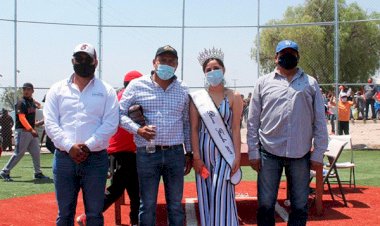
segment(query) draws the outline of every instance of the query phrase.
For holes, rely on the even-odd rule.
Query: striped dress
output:
[[[200,216],[201,226],[234,226],[239,224],[235,199],[235,194],[234,185],[228,180],[231,170],[228,164],[222,156],[211,138],[203,121],[201,119],[201,124],[199,133],[200,151],[200,155],[211,175],[207,179],[203,179],[198,173],[196,176],[196,181]],[[231,134],[232,114],[228,99],[229,98],[225,97],[218,108],[219,112],[223,119],[229,133]]]

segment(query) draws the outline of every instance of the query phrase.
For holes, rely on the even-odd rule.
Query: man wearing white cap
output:
[[[247,127],[247,138],[249,150],[249,157],[252,168],[258,172],[258,208],[257,217],[258,225],[275,225],[274,212],[281,175],[284,167],[288,180],[290,180],[290,192],[291,210],[288,225],[306,225],[308,213],[308,204],[310,167],[322,167],[323,154],[327,148],[328,135],[325,120],[324,102],[317,80],[303,72],[297,65],[299,60],[299,49],[297,43],[289,40],[285,40],[278,43],[275,56],[276,67],[273,72],[259,78],[254,89],[250,105]],[[313,145],[314,151],[310,152]]]
[[[53,141],[57,149],[53,161],[53,168],[54,180],[58,210],[57,225],[73,225],[75,212],[79,190],[82,189],[88,225],[104,225],[104,220],[102,212],[104,204],[104,193],[108,168],[108,158],[106,150],[110,138],[116,131],[118,125],[119,107],[115,90],[108,84],[94,77],[95,69],[98,63],[95,48],[90,44],[84,43],[76,46],[74,50],[72,61],[74,72],[70,77],[53,85],[47,93],[44,109],[45,126],[46,132]]]

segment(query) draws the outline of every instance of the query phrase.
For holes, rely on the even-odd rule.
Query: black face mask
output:
[[[82,63],[80,64],[74,64],[73,67],[76,74],[82,77],[92,77],[90,76],[94,75],[95,69],[95,64]]]
[[[282,67],[288,70],[292,69],[296,67],[298,62],[298,58],[292,54],[290,53],[286,53],[282,55],[281,55],[278,60],[278,64]]]

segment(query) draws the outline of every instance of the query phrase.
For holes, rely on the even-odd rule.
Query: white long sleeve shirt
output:
[[[72,83],[73,75],[69,78],[61,81],[53,85],[48,92],[46,96],[46,100],[43,111],[44,115],[46,133],[52,140],[57,148],[68,152],[74,144],[85,143],[92,152],[102,151],[107,148],[110,137],[116,132],[119,122],[119,106],[115,90],[108,84],[96,78],[92,79],[86,87],[81,92],[76,85]]]

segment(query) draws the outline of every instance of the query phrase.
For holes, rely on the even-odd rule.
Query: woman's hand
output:
[[[240,166],[240,158],[235,157],[231,170],[231,174],[230,175],[231,177],[239,170]]]
[[[193,162],[193,167],[196,173],[199,174],[200,174],[203,166],[204,166],[204,161],[203,163],[202,159],[197,159],[199,158],[195,159],[194,157]]]

